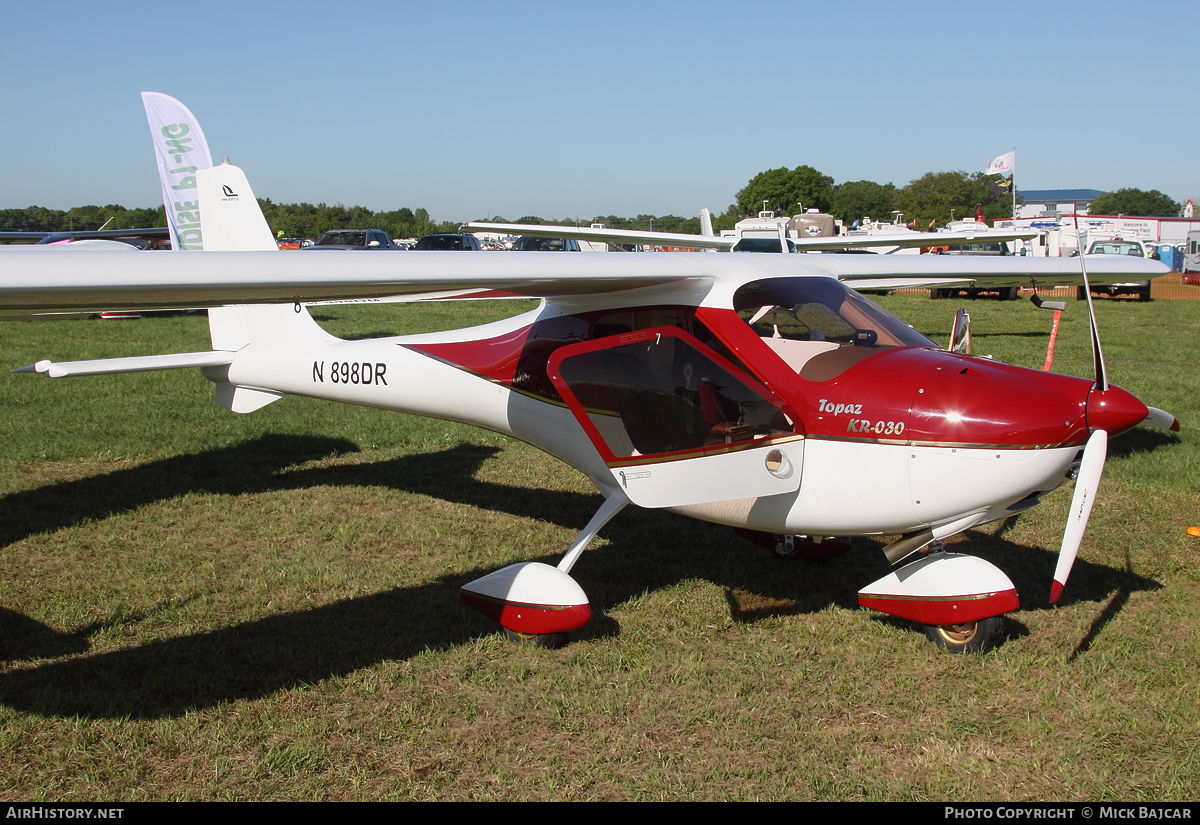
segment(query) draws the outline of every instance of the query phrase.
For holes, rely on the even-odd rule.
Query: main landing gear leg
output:
[[[499,623],[508,637],[531,642],[543,647],[556,648],[565,644],[569,632],[583,626],[590,620],[591,612],[586,595],[569,574],[575,563],[600,530],[628,504],[629,500],[622,491],[616,490],[610,494],[582,532],[578,535],[557,567],[535,562],[514,564],[464,585],[461,591],[461,600]]]

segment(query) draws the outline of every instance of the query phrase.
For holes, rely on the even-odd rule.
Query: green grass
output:
[[[940,654],[915,626],[856,608],[856,589],[888,572],[879,541],[859,541],[848,555],[824,562],[784,562],[719,528],[664,513],[629,508],[610,524],[573,571],[593,602],[594,620],[562,651],[508,644],[490,623],[457,602],[460,584],[516,560],[556,561],[600,501],[580,474],[523,444],[461,425],[292,397],[244,417],[220,409],[197,371],[52,381],[28,375],[0,376],[0,565],[0,798],[62,801],[93,799],[1194,799],[1200,784],[1196,662],[1200,659],[1200,541],[1184,531],[1200,521],[1196,438],[1200,323],[1190,302],[1097,302],[1111,380],[1180,418],[1180,435],[1138,430],[1113,441],[1096,508],[1062,605],[1048,607],[1049,584],[1070,497],[1069,486],[1020,518],[970,531],[954,544],[998,563],[1015,581],[1023,601],[1000,648],[979,657]],[[205,349],[204,318],[179,315],[130,323],[87,321],[0,325],[7,364]],[[319,309],[325,326],[346,337],[479,323],[524,308],[511,303],[392,306]],[[1028,305],[961,301],[973,315],[975,351],[1036,369],[1043,362],[1051,314]],[[895,294],[879,301],[921,331],[944,343],[958,303]],[[1077,375],[1091,374],[1085,311],[1073,303],[1064,315],[1054,368]]]

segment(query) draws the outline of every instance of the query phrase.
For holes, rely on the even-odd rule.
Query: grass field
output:
[[[786,562],[720,528],[659,512],[628,509],[609,525],[573,572],[592,600],[594,619],[565,649],[550,651],[506,642],[493,625],[457,601],[461,583],[517,560],[555,562],[601,501],[581,475],[518,441],[454,424],[292,397],[243,417],[218,408],[198,371],[62,380],[0,374],[0,650],[0,797],[9,800],[269,799],[641,799],[1180,800],[1200,794],[1200,541],[1185,530],[1200,523],[1200,316],[1192,302],[1100,300],[1097,309],[1112,381],[1181,419],[1181,434],[1139,430],[1113,440],[1099,497],[1069,585],[1057,610],[1048,606],[1049,584],[1072,490],[1068,485],[1019,518],[970,531],[953,544],[997,563],[1016,582],[1024,609],[1010,616],[1003,645],[984,655],[954,657],[936,651],[916,626],[857,608],[856,590],[889,571],[878,540],[857,540],[850,554],[824,562]],[[5,364],[206,349],[204,317],[178,315],[135,321],[0,324]],[[972,312],[975,352],[1040,369],[1052,316],[1023,302],[952,302],[896,294],[877,300],[921,331],[944,343],[958,305]],[[525,307],[502,303],[319,309],[321,323],[342,336],[408,332],[486,321]],[[1054,366],[1060,372],[1091,375],[1085,311],[1073,303],[1063,317]]]

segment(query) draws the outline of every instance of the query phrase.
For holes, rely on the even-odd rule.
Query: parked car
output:
[[[319,249],[368,250],[398,250],[403,248],[393,242],[389,235],[381,230],[373,229],[343,229],[324,232],[311,246],[301,246],[304,250]]]
[[[473,234],[467,233],[459,234],[433,234],[424,236],[418,240],[413,249],[418,251],[423,250],[449,250],[482,251],[481,243]]]
[[[580,252],[580,247],[577,241],[572,239],[550,238],[527,236],[521,236],[513,244],[512,251],[557,251]]]
[[[1088,249],[1088,255],[1102,254],[1113,255],[1122,255],[1148,258],[1156,260],[1160,259],[1157,249],[1138,240],[1126,240],[1118,237],[1093,241]],[[1101,293],[1113,296],[1123,294],[1136,295],[1140,301],[1151,301],[1151,289],[1150,280],[1101,286],[1096,284],[1090,288],[1093,294]],[[1076,291],[1077,300],[1086,300],[1088,296],[1084,286],[1079,286]]]

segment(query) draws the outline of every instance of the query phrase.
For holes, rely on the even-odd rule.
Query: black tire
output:
[[[1003,626],[1004,616],[995,616],[960,625],[951,625],[941,626],[925,625],[924,630],[928,639],[936,645],[951,653],[980,652],[991,648],[996,644]]]
[[[937,288],[931,288],[930,291],[930,300],[936,300],[942,298],[941,290]]]
[[[1079,285],[1076,290],[1076,300],[1082,301],[1086,301],[1088,296],[1085,287]]]
[[[1019,299],[1019,294],[1020,292],[1019,287],[1014,287],[1001,291],[1001,297],[1002,300],[1014,301]]]
[[[547,649],[558,649],[566,645],[569,640],[569,635],[565,633],[535,634],[524,634],[506,628],[502,628],[505,637],[512,641],[525,644],[529,644]]]

